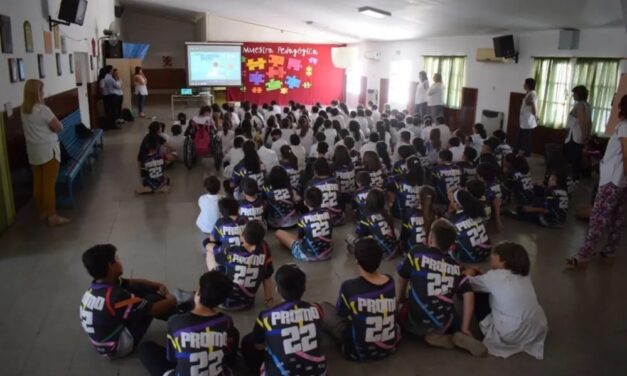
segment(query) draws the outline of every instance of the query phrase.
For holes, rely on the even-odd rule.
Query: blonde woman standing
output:
[[[144,74],[142,67],[138,66],[135,68],[134,83],[136,99],[139,113],[139,117],[143,118],[145,117],[144,108],[145,103],[145,99],[148,94],[147,84],[148,82]]]
[[[55,187],[60,165],[61,155],[58,134],[62,131],[63,127],[61,123],[47,106],[43,104],[43,81],[30,79],[25,84],[23,102],[21,108],[21,116],[26,143],[28,159],[33,169],[33,194],[36,206],[41,219],[51,226],[56,226],[68,223],[68,219],[56,214],[56,198]]]

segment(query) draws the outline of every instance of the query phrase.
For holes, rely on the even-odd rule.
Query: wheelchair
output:
[[[186,136],[183,148],[183,160],[186,167],[190,169],[194,166],[199,158],[213,158],[216,170],[220,170],[224,156],[222,149],[222,144],[216,127],[209,123],[200,124],[191,120],[189,125],[185,133]]]

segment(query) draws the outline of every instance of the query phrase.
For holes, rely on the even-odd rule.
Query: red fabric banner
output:
[[[260,104],[275,101],[280,104],[286,104],[291,100],[304,104],[313,104],[317,102],[327,104],[334,100],[343,100],[344,88],[344,70],[335,67],[332,62],[331,49],[337,45],[302,44],[280,43],[243,43],[242,48],[242,84],[241,88],[233,87],[227,88],[227,101],[247,101]]]

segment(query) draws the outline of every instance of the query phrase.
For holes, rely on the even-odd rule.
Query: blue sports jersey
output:
[[[535,195],[534,192],[534,186],[533,181],[529,173],[524,174],[517,172],[513,176],[513,193],[515,202],[520,206],[528,205],[533,203]]]
[[[351,158],[351,162],[352,162],[355,168],[359,168],[362,166],[361,159],[361,155],[359,151],[352,149],[349,153]]]
[[[300,216],[298,224],[299,230],[300,249],[307,260],[315,261],[329,259],[333,250],[332,245],[332,228],[331,218],[329,212],[325,209],[320,208],[304,214]]]
[[[448,191],[451,189],[455,190],[461,188],[462,170],[457,164],[441,164],[434,167],[432,172],[436,191],[436,200],[438,203],[449,204],[448,195]]]
[[[408,170],[407,165],[405,160],[399,160],[393,164],[392,170],[392,174],[399,175],[407,173]]]
[[[340,204],[339,195],[340,192],[339,185],[334,177],[318,178],[314,177],[308,184],[308,188],[315,187],[319,189],[322,193],[322,201],[321,208],[328,210],[331,216],[333,223],[343,222],[344,216],[343,210]]]
[[[543,207],[550,212],[547,214],[542,214],[543,220],[550,225],[556,225],[565,222],[569,205],[569,197],[567,191],[558,187],[546,187],[544,194],[544,200]]]
[[[260,194],[259,194],[257,198],[252,202],[245,199],[239,200],[239,215],[245,217],[246,217],[247,221],[251,221],[255,220],[265,224],[265,203]]]
[[[396,175],[388,180],[388,185],[387,190],[395,194],[395,199],[391,210],[394,217],[400,219],[402,218],[404,211],[410,208],[420,208],[421,204],[419,195],[421,187],[422,186],[412,185],[406,175]]]
[[[368,171],[369,174],[371,179],[371,186],[374,187],[381,189],[384,189],[386,177],[386,174],[383,167],[381,169],[374,171]]]
[[[474,162],[470,161],[462,161],[458,163],[458,165],[462,170],[462,185],[465,186],[467,182],[475,178],[476,176],[476,165]]]
[[[425,220],[424,215],[421,209],[413,208],[408,208],[405,212],[402,220],[400,237],[401,245],[401,250],[405,253],[409,252],[414,247],[419,244],[426,244],[426,237]]]
[[[265,175],[263,169],[256,173],[247,170],[243,162],[239,162],[233,169],[231,181],[235,187],[239,187],[241,181],[245,178],[250,178],[256,181],[258,185],[258,187],[262,187],[264,185]]]
[[[294,166],[290,163],[285,161],[281,161],[280,166],[284,168],[288,174],[292,188],[295,192],[300,192],[301,186],[301,174],[299,170]]]
[[[238,216],[235,220],[229,217],[222,217],[217,220],[211,233],[213,238],[217,244],[222,246],[233,245],[241,245],[241,241],[240,237],[247,222],[248,222],[246,218],[242,216]]]
[[[340,192],[343,194],[352,194],[355,190],[356,186],[355,179],[355,169],[352,163],[348,165],[334,165],[334,175],[339,185]]]
[[[355,232],[358,237],[371,236],[380,246],[383,250],[384,256],[387,259],[392,257],[396,254],[398,243],[393,226],[381,213],[373,213],[371,214],[366,214],[358,223]]]
[[[370,187],[361,187],[356,190],[353,195],[352,205],[356,215],[358,218],[362,218],[364,215],[364,211],[366,200],[368,194],[372,188]]]
[[[151,188],[153,190],[157,190],[162,187],[166,184],[165,171],[164,173],[165,165],[165,160],[163,156],[159,153],[154,154],[145,156],[141,164],[142,172],[142,184],[147,187]]]
[[[266,185],[263,190],[267,205],[267,221],[270,226],[276,228],[284,228],[294,226],[298,220],[298,213],[294,201],[293,190],[285,188],[274,189]]]
[[[483,261],[489,256],[491,249],[490,241],[486,230],[484,218],[470,218],[462,210],[453,215],[452,221],[458,232],[457,239],[451,249],[455,258],[462,262],[474,263]]]

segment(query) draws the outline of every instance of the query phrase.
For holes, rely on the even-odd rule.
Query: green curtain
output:
[[[572,75],[572,65],[569,58],[535,58],[533,66],[533,76],[536,82],[536,86],[537,100],[536,107],[538,122],[541,125],[552,128],[562,128],[565,126],[570,105],[569,101],[572,85],[570,84]]]
[[[573,86],[582,85],[586,87],[589,91],[588,101],[592,109],[592,132],[597,133],[605,133],[605,127],[609,119],[613,97],[617,88],[619,65],[619,59],[600,59],[578,58],[575,65],[573,80]]]
[[[445,106],[451,108],[460,108],[461,104],[462,88],[465,81],[465,65],[466,57],[462,56],[424,56],[424,70],[428,76],[431,83],[434,73],[440,73],[442,76],[442,81],[445,89],[444,98]]]
[[[6,144],[5,131],[3,123],[3,117],[0,115],[0,232],[4,231],[13,221],[15,216],[15,211],[12,188]]]

